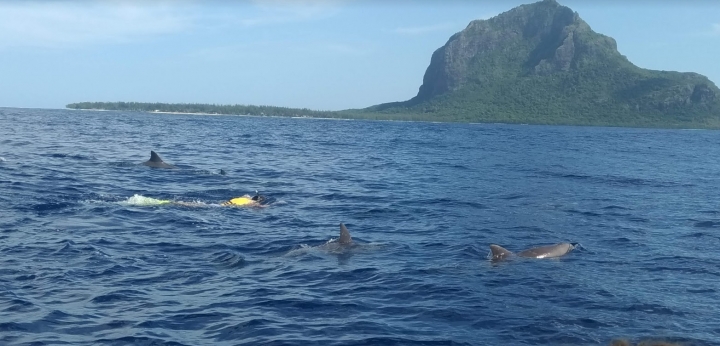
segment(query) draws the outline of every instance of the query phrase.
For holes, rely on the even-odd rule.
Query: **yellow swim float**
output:
[[[250,196],[244,196],[240,197],[234,198],[221,204],[227,206],[247,206],[252,205],[256,203]]]

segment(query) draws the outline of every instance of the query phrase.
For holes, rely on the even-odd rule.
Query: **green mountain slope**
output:
[[[434,52],[417,96],[407,101],[383,104],[367,108],[361,112],[384,114],[388,118],[417,114],[420,118],[444,121],[511,122],[518,123],[669,127],[720,127],[720,90],[707,78],[698,74],[648,70],[637,67],[617,51],[615,39],[594,32],[575,12],[553,0],[547,0],[520,6],[490,19],[473,21],[462,31],[452,36],[446,44]]]

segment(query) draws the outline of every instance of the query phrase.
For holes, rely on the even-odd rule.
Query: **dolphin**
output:
[[[340,224],[340,234],[339,238],[331,240],[317,247],[333,253],[343,253],[348,249],[352,248],[356,245],[353,241],[349,231],[343,223]]]
[[[151,157],[148,161],[141,163],[144,165],[155,168],[178,168],[173,165],[165,163],[160,157],[158,154],[153,151],[151,151]]]
[[[333,238],[320,245],[314,246],[309,246],[305,244],[301,244],[300,247],[289,251],[286,256],[297,256],[318,251],[334,255],[338,255],[341,261],[346,260],[359,251],[371,250],[380,246],[382,244],[359,242],[354,240],[344,223],[340,223],[340,233],[338,238]]]
[[[491,260],[496,261],[503,260],[513,255],[521,257],[542,259],[543,258],[554,258],[563,256],[573,250],[578,245],[574,243],[558,243],[558,244],[542,246],[528,249],[515,254],[500,246],[495,244],[490,244],[491,256],[492,254]]]

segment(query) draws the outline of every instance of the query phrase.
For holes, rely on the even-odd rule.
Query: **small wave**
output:
[[[638,186],[661,187],[690,186],[695,186],[692,184],[683,184],[672,181],[661,181],[657,180],[622,176],[609,174],[603,175],[591,175],[585,174],[565,173],[541,170],[536,172],[542,175],[559,178],[586,181],[594,183],[615,185],[616,186]]]
[[[646,267],[645,270],[649,272],[675,272],[687,274],[698,275],[702,275],[720,277],[720,272],[714,272],[714,271],[698,267],[690,266],[654,266],[650,267]]]
[[[14,299],[2,305],[8,304],[9,306],[3,309],[2,312],[13,313],[26,312],[34,310],[37,307],[31,302],[26,300],[20,299]]]
[[[72,203],[62,202],[50,202],[46,203],[43,203],[37,204],[33,206],[33,209],[38,212],[46,212],[60,210],[73,206],[73,204]]]
[[[705,214],[709,214],[716,215],[720,213],[720,211],[714,210],[702,210],[698,212]]]
[[[113,162],[107,163],[112,166],[123,167],[142,167],[138,162],[122,161],[118,162]]]
[[[27,328],[26,324],[23,324],[14,322],[10,322],[8,323],[0,323],[0,331],[5,332],[10,332],[14,331],[21,332],[28,332],[30,328]]]
[[[112,304],[117,302],[130,301],[137,301],[141,297],[146,295],[144,293],[136,290],[120,290],[104,294],[95,297],[90,301],[96,304]]]
[[[701,294],[710,293],[714,293],[718,291],[712,288],[708,288],[706,289],[686,289],[687,292],[692,293],[697,293]]]
[[[585,328],[590,328],[594,329],[601,328],[608,328],[612,326],[599,320],[591,318],[577,318],[575,319],[560,319],[556,320],[556,324],[557,323],[568,326],[575,326]]]
[[[113,345],[156,345],[179,346],[186,346],[187,344],[178,343],[178,342],[163,340],[165,339],[146,337],[141,337],[128,336],[114,339],[99,339],[95,340],[98,344]]]
[[[55,153],[51,154],[44,154],[40,155],[43,156],[55,158],[67,158],[79,160],[94,160],[95,158],[91,156],[82,155],[78,154],[68,154],[58,153]]]
[[[222,251],[213,254],[213,262],[217,263],[229,268],[234,268],[243,267],[246,263],[245,257],[240,254],[228,251]]]
[[[397,212],[397,210],[395,209],[383,207],[377,207],[375,208],[371,208],[363,212],[372,216],[380,215],[385,214],[392,214]]]
[[[560,177],[565,178],[585,179],[590,179],[591,177],[592,176],[577,174],[559,174]]]
[[[694,227],[703,228],[714,228],[720,226],[720,221],[712,221],[709,220],[705,221],[700,221],[695,223],[694,226]]]
[[[158,320],[158,319],[149,320],[142,322],[137,325],[139,328],[150,329],[202,330],[208,326],[217,322],[231,315],[226,313],[214,312],[208,313],[182,313],[169,316],[167,318]]]
[[[260,318],[254,318],[235,324],[231,324],[218,329],[214,334],[214,339],[217,341],[243,340],[243,334],[238,332],[245,330],[257,330],[268,329],[277,323],[277,321]]]
[[[564,211],[574,214],[579,214],[581,215],[595,217],[602,216],[602,214],[597,213],[589,211],[582,211],[575,209],[568,209]]]
[[[668,307],[663,306],[658,304],[648,303],[636,303],[629,306],[624,309],[625,311],[630,312],[643,312],[660,315],[666,315],[683,316],[686,314],[681,311],[676,311]]]
[[[529,197],[529,195],[523,194],[511,194],[507,195],[499,196],[500,199],[507,200],[512,200],[525,198]]]
[[[65,240],[67,241],[62,241],[62,245],[63,244],[60,248],[53,252],[54,254],[59,253],[70,250],[71,249],[77,244],[71,240]]]
[[[369,337],[371,338],[362,339],[357,341],[357,345],[412,345],[435,346],[471,346],[471,343],[455,341],[455,340],[442,339],[432,340],[427,340],[419,338],[418,339],[398,337]]]
[[[616,205],[609,205],[607,206],[602,208],[602,209],[607,210],[632,210],[629,208]]]
[[[24,275],[21,275],[15,278],[15,280],[20,281],[24,281],[33,280],[37,278],[37,276],[33,274],[28,274]]]
[[[284,255],[290,257],[295,257],[304,255],[314,251],[315,248],[306,244],[300,244],[298,248],[290,250],[289,252]]]
[[[681,237],[686,238],[705,238],[703,237],[717,238],[717,237],[709,233],[705,232],[696,232],[688,234],[681,236]]]
[[[625,237],[618,237],[616,238],[607,240],[608,243],[610,244],[619,245],[628,244],[632,244],[636,243],[636,242],[629,238]]]

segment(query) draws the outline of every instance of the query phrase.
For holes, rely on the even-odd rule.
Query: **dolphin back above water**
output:
[[[168,164],[164,162],[156,152],[152,151],[151,152],[151,157],[148,161],[141,163],[144,165],[155,168],[176,168],[174,165]]]
[[[357,246],[353,241],[349,231],[342,222],[340,225],[340,234],[338,239],[332,239],[324,244],[318,246],[318,248],[333,253],[343,253],[352,249]]]
[[[498,245],[494,244],[490,245],[491,255],[491,260],[496,261],[503,260],[514,255],[521,257],[542,259],[543,258],[554,258],[563,256],[573,250],[576,246],[576,244],[568,243],[558,243],[558,244],[542,246],[525,250],[515,254],[508,250]]]

